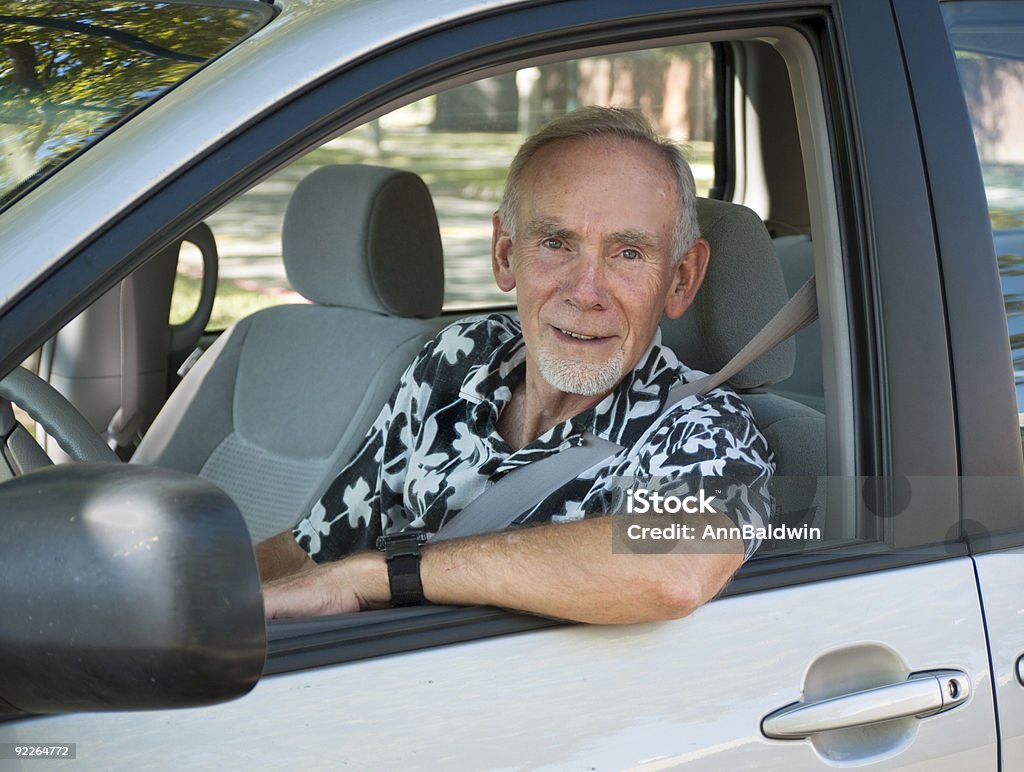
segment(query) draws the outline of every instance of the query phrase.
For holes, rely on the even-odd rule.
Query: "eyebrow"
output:
[[[546,236],[564,239],[575,239],[579,236],[574,230],[563,225],[553,218],[541,216],[528,221],[527,232],[534,234],[542,234]],[[613,243],[633,244],[648,248],[659,248],[660,240],[644,230],[627,228],[627,229],[610,233],[605,241]]]
[[[658,248],[661,241],[651,234],[645,231],[633,229],[627,229],[610,234],[608,240],[613,242],[631,244],[649,248]]]
[[[542,234],[546,236],[567,239],[573,239],[577,238],[576,232],[553,219],[548,217],[535,217],[528,223],[527,232],[534,234]]]

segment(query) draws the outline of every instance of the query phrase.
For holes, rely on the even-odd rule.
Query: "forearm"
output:
[[[720,542],[707,550],[696,544],[685,554],[620,554],[612,552],[612,518],[602,517],[567,524],[545,525],[425,546],[421,570],[425,595],[432,603],[460,605],[494,605],[562,619],[595,623],[628,623],[684,617],[717,594],[742,562],[742,545],[737,542],[727,549]]]
[[[591,623],[631,623],[684,617],[717,594],[742,562],[742,544],[717,542],[713,548],[697,543],[681,554],[620,554],[612,552],[612,519],[603,517],[564,524],[551,524],[425,545],[422,552],[421,573],[424,595],[430,603],[445,605],[492,605],[556,618]],[[265,584],[264,595],[268,617],[347,613],[388,606],[390,599],[386,563],[382,553],[364,552]],[[715,525],[729,522],[722,516],[714,516]]]

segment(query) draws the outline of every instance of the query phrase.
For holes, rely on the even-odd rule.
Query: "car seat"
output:
[[[284,305],[261,310],[230,327],[192,368],[157,417],[132,459],[133,463],[157,464],[198,474],[219,484],[239,505],[255,542],[288,528],[304,515],[360,444],[372,422],[421,346],[438,331],[444,284],[441,240],[432,198],[423,181],[412,173],[363,164],[321,167],[302,180],[291,197],[284,219],[282,253],[289,282],[313,304]]]
[[[662,339],[687,365],[712,374],[721,368],[762,329],[788,298],[785,280],[765,225],[752,210],[737,204],[709,199],[698,199],[697,207],[700,231],[712,247],[706,278],[691,307],[680,319],[662,321]],[[777,520],[793,526],[824,514],[818,511],[819,481],[826,473],[825,421],[822,413],[806,405],[768,392],[766,388],[790,377],[794,368],[795,344],[791,338],[760,357],[727,381],[745,400],[775,455],[777,484],[773,489],[777,505]],[[760,550],[795,548],[800,545],[769,541]]]

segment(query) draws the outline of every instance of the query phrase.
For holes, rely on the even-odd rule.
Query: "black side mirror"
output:
[[[207,705],[247,693],[259,679],[265,659],[266,631],[260,584],[249,535],[235,503],[211,482],[177,471],[132,465],[74,464],[45,468],[0,485],[0,713],[60,713],[76,711],[165,708]]]

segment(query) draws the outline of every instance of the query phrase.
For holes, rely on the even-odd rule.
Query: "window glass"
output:
[[[440,222],[446,269],[445,309],[452,310],[510,305],[510,298],[495,287],[489,264],[492,213],[498,205],[508,165],[524,137],[549,120],[585,104],[601,104],[640,109],[660,131],[686,145],[700,195],[707,195],[714,179],[713,144],[715,114],[713,52],[708,43],[593,57],[529,68],[467,84],[415,102],[322,145],[234,201],[206,220],[216,236],[220,261],[220,282],[210,328],[216,330],[262,307],[304,300],[289,287],[280,258],[280,236],[284,211],[293,188],[307,173],[324,164],[363,163],[391,166],[417,172],[431,189]],[[199,267],[183,255],[181,272],[194,276]]]
[[[970,114],[985,184],[1003,291],[1013,357],[1018,408],[1024,418],[1024,5],[1017,2],[961,2],[945,4],[943,8],[956,54],[959,72]]]
[[[139,0],[89,4],[59,0],[0,0],[0,205],[11,202],[20,193],[54,171],[120,123],[123,118],[151,102],[214,57],[245,38],[268,20],[272,9],[257,2],[174,3]]]

